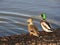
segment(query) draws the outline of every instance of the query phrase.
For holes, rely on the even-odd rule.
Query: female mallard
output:
[[[39,37],[39,34],[38,29],[33,23],[33,19],[31,18],[27,20],[28,24],[28,30],[31,36],[32,35]]]
[[[40,24],[41,24],[42,27],[45,32],[53,32],[50,25],[46,20],[46,14],[44,13],[42,14],[41,15],[42,19]]]

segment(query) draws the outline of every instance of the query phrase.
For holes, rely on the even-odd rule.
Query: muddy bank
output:
[[[59,45],[60,43],[60,28],[58,28],[55,32],[51,33],[47,33],[42,31],[38,31],[40,32],[39,36],[40,34],[40,37],[36,37],[32,35],[31,37],[29,34],[14,35],[10,36],[8,36],[0,37],[0,45],[53,45],[51,44],[55,45]]]

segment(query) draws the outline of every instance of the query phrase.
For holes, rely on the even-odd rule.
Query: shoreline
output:
[[[60,34],[59,31],[60,29],[56,31],[56,34],[55,32],[53,33],[45,33],[42,31],[38,31],[40,32],[39,36],[40,34],[40,37],[31,36],[28,34],[15,35],[9,36],[0,37],[0,44],[3,45],[53,45],[51,44],[55,45],[59,45],[58,44],[60,45],[60,37],[58,34]],[[58,32],[59,33],[57,33],[57,32]]]

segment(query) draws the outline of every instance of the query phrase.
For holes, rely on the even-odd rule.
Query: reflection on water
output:
[[[55,28],[60,27],[60,20],[59,22],[60,18],[60,0],[54,0],[56,1],[52,0],[47,0],[49,1],[45,0],[0,0],[0,36],[4,36],[18,34],[25,33],[29,32],[27,30],[27,24],[26,19],[27,21],[28,17],[35,16],[39,16],[41,12],[46,12],[47,14],[47,19],[51,24],[53,28]],[[42,30],[39,24],[39,22],[40,21],[36,20],[33,22],[38,26],[39,30]]]

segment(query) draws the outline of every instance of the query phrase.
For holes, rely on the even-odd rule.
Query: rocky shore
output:
[[[32,35],[31,37],[29,34],[14,35],[10,36],[8,36],[0,37],[0,45],[60,45],[60,28],[58,28],[55,32],[51,33],[47,33],[42,31],[38,31],[40,32],[39,36],[40,34],[40,37],[36,37]]]

